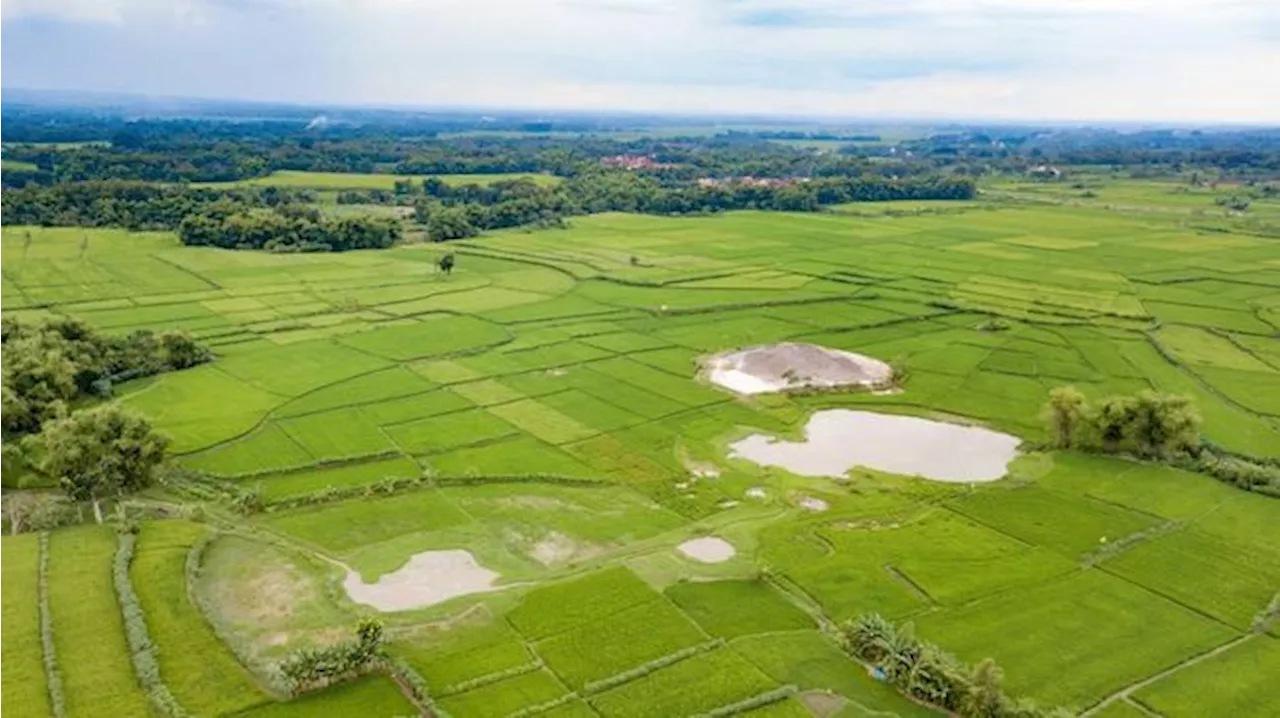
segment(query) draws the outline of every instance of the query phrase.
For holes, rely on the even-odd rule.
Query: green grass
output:
[[[814,629],[794,632],[743,637],[731,642],[730,647],[779,684],[794,685],[801,691],[828,691],[841,696],[870,715],[898,716],[902,718],[937,715],[936,713],[904,698],[890,685],[872,678],[864,667],[850,658],[827,638]]]
[[[385,432],[399,448],[408,453],[421,454],[435,453],[449,449],[497,439],[515,434],[517,430],[508,423],[481,409],[475,409],[388,426]]]
[[[795,630],[814,627],[813,620],[768,584],[758,581],[687,582],[674,584],[666,589],[665,594],[708,633],[714,636],[729,639],[745,635]]]
[[[219,639],[197,606],[192,602],[186,583],[187,556],[192,546],[206,538],[208,527],[177,521],[158,521],[145,524],[139,536],[130,570],[130,579],[145,614],[148,631],[158,657],[161,679],[184,709],[196,715],[215,715],[238,712],[268,700],[235,657]]]
[[[696,715],[767,692],[777,687],[773,681],[732,650],[725,648],[693,656],[593,697],[588,701],[605,718],[627,718],[631,716],[676,715]]]
[[[521,709],[554,701],[569,691],[546,670],[538,670],[486,685],[467,692],[444,697],[439,702],[439,706],[450,715],[460,718],[500,718],[513,714]]]
[[[5,536],[1,542],[3,573],[0,591],[0,624],[4,637],[0,648],[4,669],[0,675],[5,707],[22,715],[50,715],[51,710],[42,655],[38,592],[39,543],[34,533],[20,536]]]
[[[260,521],[267,527],[336,553],[341,553],[362,546],[388,540],[409,533],[447,529],[466,522],[468,518],[449,502],[438,490],[428,489],[397,496],[373,499],[357,499],[323,507],[300,509],[267,516]]]
[[[54,534],[49,540],[49,605],[54,627],[54,645],[59,664],[68,715],[83,716],[145,715],[149,710],[149,702],[135,678],[120,607],[115,595],[112,569],[118,541],[113,529],[93,526],[71,529]]]
[[[605,618],[629,608],[655,600],[659,596],[633,573],[626,568],[612,568],[583,577],[537,589],[525,595],[520,605],[507,614],[507,619],[513,627],[528,639],[536,640],[562,633],[583,624]]]
[[[1223,625],[1135,585],[1093,569],[1025,591],[1000,595],[962,607],[919,617],[916,622],[918,636],[943,646],[970,663],[992,656],[1005,669],[1008,689],[1019,695],[1028,695],[1047,705],[1085,706],[1092,700],[1229,640],[1235,633]]]
[[[1074,557],[1096,550],[1108,543],[1149,528],[1158,522],[1150,517],[1105,503],[1034,488],[1028,488],[1005,492],[991,491],[977,493],[951,504],[956,511],[985,525],[1029,543],[1054,549]]]
[[[1280,639],[1262,635],[1250,638],[1244,643],[1178,671],[1137,692],[1135,697],[1144,704],[1171,718],[1178,718],[1202,715],[1238,716],[1242,718],[1262,718],[1280,713],[1280,688],[1274,679],[1280,669]]]
[[[5,159],[0,159],[0,170],[9,171],[37,172],[39,168],[36,164],[29,162]]]
[[[476,318],[465,316],[453,317],[442,315],[435,315],[420,322],[372,330],[342,338],[339,342],[360,351],[397,361],[403,361],[461,353],[500,343],[508,338],[508,334],[501,327]]]
[[[566,684],[577,691],[589,684],[629,670],[708,640],[706,635],[678,609],[664,599],[659,598],[578,626],[536,643],[535,649],[549,667]]]
[[[398,642],[391,648],[395,654],[404,658],[426,681],[433,693],[440,695],[457,692],[456,687],[471,681],[533,664],[535,658],[519,635],[502,621],[479,626],[467,625]]]
[[[313,414],[282,421],[281,426],[288,435],[311,456],[318,460],[331,460],[384,453],[397,450],[395,446],[376,424],[359,409],[349,408]]]
[[[1214,617],[1241,630],[1249,629],[1255,616],[1264,611],[1280,585],[1280,553],[1249,550],[1243,545],[1218,539],[1191,528],[1143,542],[1103,564],[1106,569]]]
[[[256,477],[247,481],[249,486],[260,487],[263,498],[268,502],[314,493],[329,488],[343,489],[374,484],[390,479],[411,479],[421,475],[421,467],[407,459],[399,457],[389,459],[370,461],[302,471]]]
[[[415,714],[416,708],[401,692],[396,683],[387,676],[373,675],[337,685],[282,703],[273,703],[235,714],[239,718],[292,718],[317,715],[357,715],[369,718],[396,718]]]
[[[1279,205],[1259,199],[1246,218],[1224,217],[1212,201],[1228,191],[1073,170],[1099,194],[1087,199],[1067,184],[994,180],[977,203],[862,204],[829,214],[745,212],[682,218],[615,214],[576,217],[563,232],[500,231],[448,245],[407,244],[384,251],[289,255],[182,247],[173,233],[87,228],[6,227],[1,239],[4,307],[15,317],[78,316],[107,331],[184,329],[209,342],[219,356],[209,365],[120,384],[116,397],[171,437],[180,462],[261,488],[268,504],[320,491],[425,475],[442,485],[240,518],[206,505],[219,520],[249,524],[344,561],[369,581],[428,549],[465,548],[502,576],[505,589],[387,618],[398,643],[438,690],[524,664],[527,642],[561,647],[557,668],[579,683],[667,648],[663,632],[612,642],[598,627],[660,599],[660,586],[709,636],[721,637],[778,683],[830,688],[851,701],[841,715],[911,714],[858,680],[859,669],[799,622],[798,613],[749,578],[762,565],[837,622],[871,610],[917,623],[921,635],[968,659],[1000,658],[1015,693],[1082,706],[1239,633],[1275,593],[1277,503],[1198,474],[1119,459],[1057,452],[1020,459],[1010,481],[975,487],[932,484],[858,471],[842,486],[724,460],[724,443],[752,432],[791,433],[816,409],[836,407],[962,415],[1036,443],[1047,438],[1039,413],[1050,389],[1072,383],[1092,398],[1150,388],[1189,395],[1204,419],[1204,436],[1232,452],[1267,458],[1280,453],[1280,265],[1265,232]],[[201,590],[227,585],[210,614],[245,660],[270,659],[348,629],[350,606],[327,583],[326,564],[284,560],[254,541],[232,552],[221,539],[210,551],[218,575],[200,579]],[[699,355],[783,339],[808,341],[901,362],[909,372],[902,394],[734,397],[695,378]],[[740,556],[716,567],[679,559],[672,546],[706,532],[731,538]],[[277,175],[257,183],[311,183],[328,200],[347,183],[393,184],[393,175]],[[40,679],[39,655],[6,645],[6,697],[25,663]],[[799,496],[820,496],[832,506],[819,515],[794,508]],[[512,480],[538,474],[593,482],[588,487]],[[14,611],[31,597],[6,589],[6,629]],[[521,691],[495,689],[495,706],[519,704]],[[448,278],[434,268],[445,250],[459,259]],[[196,620],[192,664],[208,649]],[[598,668],[582,657],[592,640],[602,646]],[[569,716],[591,710],[579,699],[556,709]],[[181,597],[176,577],[148,582]],[[691,476],[701,464],[716,464],[719,478]],[[216,666],[228,655],[217,645],[206,656]],[[633,710],[650,709],[642,690]]]

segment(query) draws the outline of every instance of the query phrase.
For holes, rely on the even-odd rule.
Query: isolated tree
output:
[[[155,469],[163,459],[168,440],[154,432],[147,421],[114,405],[105,405],[73,413],[69,416],[46,423],[37,440],[39,446],[37,468],[46,475],[54,478],[72,500],[92,502],[96,522],[102,523],[101,499],[141,490],[153,482]]]
[[[449,253],[444,255],[439,261],[438,265],[440,270],[447,275],[451,275],[452,269],[454,268],[456,261],[453,254]]]
[[[1086,399],[1082,393],[1073,386],[1054,388],[1049,395],[1049,399],[1044,408],[1044,417],[1057,448],[1066,449],[1071,447],[1076,438],[1087,411]]]

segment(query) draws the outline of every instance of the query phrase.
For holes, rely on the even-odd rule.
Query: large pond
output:
[[[842,477],[852,468],[859,467],[947,482],[971,482],[994,481],[1004,476],[1020,442],[1020,438],[987,429],[906,416],[840,409],[817,411],[805,427],[805,441],[791,442],[760,434],[754,434],[730,445],[730,457],[748,459],[762,466],[779,467],[799,475]]]

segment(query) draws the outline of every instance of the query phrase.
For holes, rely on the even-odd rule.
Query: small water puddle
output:
[[[762,466],[780,467],[798,475],[838,477],[859,466],[881,471],[947,482],[980,482],[997,480],[1004,476],[1021,440],[1016,437],[987,429],[906,416],[840,409],[817,411],[806,425],[804,442],[789,442],[761,434],[754,434],[730,445],[730,457],[748,459]]]
[[[383,575],[375,583],[365,583],[358,573],[348,569],[344,584],[345,591],[354,602],[371,606],[383,612],[410,610],[438,604],[458,596],[497,590],[496,581],[501,575],[479,565],[470,552],[463,550],[423,551],[413,555],[405,565],[393,572]]]

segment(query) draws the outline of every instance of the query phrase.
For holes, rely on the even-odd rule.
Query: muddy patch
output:
[[[813,512],[824,512],[829,509],[829,505],[827,501],[812,497],[800,497],[797,501],[798,505],[805,510]]]
[[[358,573],[348,569],[344,585],[347,594],[354,602],[368,605],[385,612],[410,610],[438,604],[459,596],[497,590],[496,581],[500,575],[479,565],[470,552],[463,550],[424,551],[412,556],[404,566],[372,583],[365,583]]]
[[[798,442],[781,441],[774,437],[755,434],[730,445],[730,457],[749,460],[762,466],[779,467],[803,476],[842,478],[850,470],[859,466],[886,472],[946,482],[981,482],[998,480],[1007,473],[1009,463],[1016,457],[1020,438],[987,429],[907,416],[841,409],[817,411],[805,426],[805,440]]]
[[[580,542],[560,532],[553,531],[546,534],[529,548],[529,555],[540,564],[546,567],[560,566],[565,564],[590,558],[597,556],[604,552],[605,548],[594,544]]]
[[[825,389],[841,387],[872,389],[889,389],[892,385],[892,368],[887,364],[874,358],[810,344],[783,343],[774,345],[752,347],[738,351],[713,355],[702,360],[702,369],[710,382],[739,394],[750,395],[805,389]]]
[[[702,563],[721,563],[727,561],[736,555],[736,550],[729,542],[717,537],[702,537],[683,542],[677,546],[677,550],[686,557]]]

